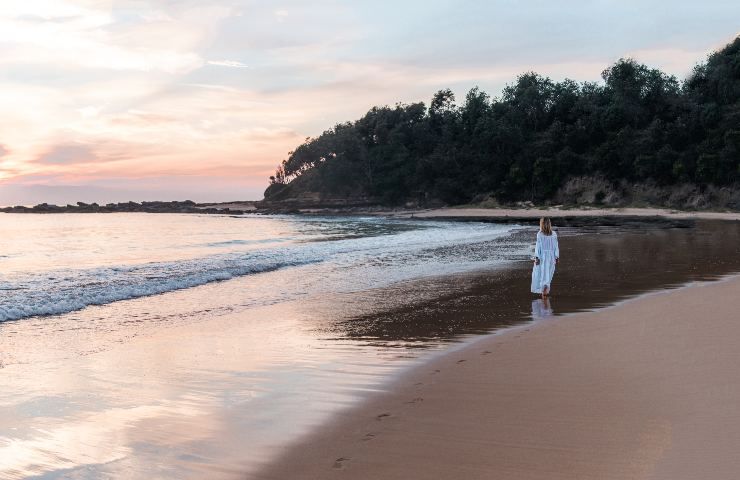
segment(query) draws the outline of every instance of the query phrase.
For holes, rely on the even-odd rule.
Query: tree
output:
[[[729,185],[740,180],[740,37],[699,64],[682,84],[674,77],[630,59],[621,59],[601,72],[603,82],[578,83],[569,79],[557,82],[533,72],[524,73],[504,88],[500,98],[492,98],[478,87],[472,88],[458,107],[453,90],[443,89],[433,95],[428,110],[423,102],[373,107],[357,121],[341,123],[297,146],[270,178],[269,194],[284,197],[306,191],[369,195],[391,205],[421,199],[454,203],[467,202],[479,195],[493,195],[504,201],[551,200],[570,177],[589,175],[616,183],[648,181],[662,185],[689,182],[699,185]]]

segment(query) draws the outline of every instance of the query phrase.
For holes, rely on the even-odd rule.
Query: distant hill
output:
[[[298,146],[278,168],[265,193],[265,202],[316,205],[368,204],[413,205],[532,202],[539,203],[651,204],[685,208],[724,207],[740,209],[740,37],[696,66],[690,76],[683,81],[630,59],[622,59],[602,72],[603,83],[555,82],[532,72],[523,74],[496,99],[473,87],[459,106],[451,90],[438,91],[428,107],[423,103],[375,107],[359,120],[340,124]]]

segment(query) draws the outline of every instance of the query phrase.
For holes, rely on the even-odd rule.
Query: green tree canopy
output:
[[[452,204],[464,203],[481,194],[493,195],[502,200],[548,200],[571,176],[594,175],[613,181],[651,181],[663,185],[689,182],[699,185],[730,185],[740,180],[740,37],[696,66],[685,82],[630,59],[622,59],[602,72],[603,83],[579,83],[568,79],[557,82],[533,72],[524,73],[504,89],[500,98],[493,98],[475,86],[458,106],[452,90],[444,89],[434,95],[428,108],[422,103],[375,107],[357,121],[339,124],[296,147],[271,178],[266,198],[278,192],[306,189],[335,194],[363,194],[391,204],[412,200],[437,200]]]

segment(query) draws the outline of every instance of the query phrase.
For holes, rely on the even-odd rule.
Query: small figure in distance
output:
[[[557,233],[552,230],[551,220],[547,217],[540,218],[540,229],[537,234],[532,275],[531,290],[532,293],[541,294],[544,300],[551,293],[551,284],[559,258],[559,250]]]

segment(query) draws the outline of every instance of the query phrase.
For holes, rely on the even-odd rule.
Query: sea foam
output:
[[[362,269],[368,265],[374,267],[374,278],[387,282],[406,279],[434,271],[433,261],[444,261],[450,264],[466,261],[475,262],[464,249],[455,256],[440,260],[445,254],[428,254],[432,250],[490,240],[501,236],[512,230],[510,226],[437,222],[415,222],[387,229],[382,220],[353,218],[352,231],[337,236],[334,230],[319,235],[293,236],[288,244],[263,239],[211,240],[206,245],[220,247],[227,245],[236,248],[249,245],[249,251],[236,251],[180,260],[80,268],[49,269],[45,271],[19,272],[0,278],[0,321],[16,320],[28,317],[63,314],[95,305],[103,305],[124,300],[160,294],[240,277],[313,264],[330,262],[337,270],[359,272],[359,277],[370,271]],[[357,284],[372,287],[378,284],[364,282],[355,275]]]

